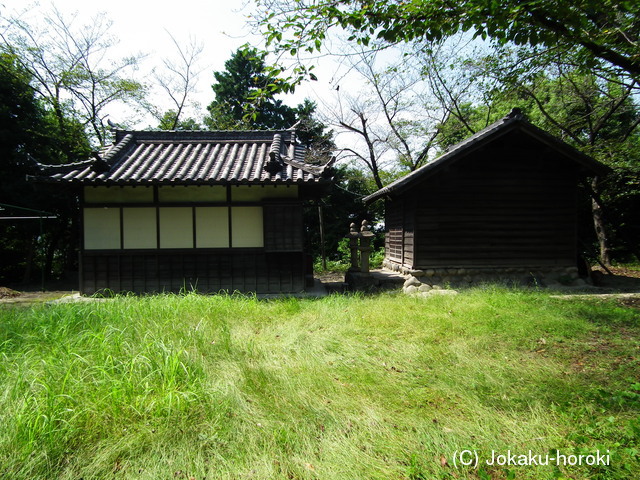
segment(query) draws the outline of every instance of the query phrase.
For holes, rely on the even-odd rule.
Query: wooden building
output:
[[[89,161],[63,166],[42,166],[39,180],[71,186],[80,195],[82,215],[82,241],[80,255],[80,291],[86,294],[107,290],[118,292],[157,292],[196,289],[201,292],[235,291],[265,293],[288,293],[304,290],[308,262],[304,251],[302,213],[303,201],[320,196],[330,180],[327,168],[304,164],[305,149],[297,140],[294,130],[276,132],[254,131],[219,132],[115,131],[115,143],[107,150]]]
[[[398,271],[436,274],[505,272],[516,273],[574,270],[577,264],[577,190],[584,177],[606,172],[606,167],[528,122],[519,111],[514,110],[511,114],[453,147],[437,159],[365,198],[365,202],[386,198],[386,251],[385,266]]]

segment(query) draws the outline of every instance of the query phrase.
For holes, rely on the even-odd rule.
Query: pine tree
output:
[[[252,93],[276,83],[278,79],[268,74],[266,70],[264,55],[259,53],[254,49],[238,49],[225,64],[226,71],[214,72],[216,82],[212,86],[216,98],[207,108],[210,114],[203,120],[210,129],[225,130],[252,129],[285,129],[291,127],[296,121],[296,108],[285,105],[281,100],[275,98],[273,94],[261,99],[260,104],[255,104],[252,98]]]

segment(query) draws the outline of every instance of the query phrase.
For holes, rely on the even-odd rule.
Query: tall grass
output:
[[[263,301],[241,296],[185,296],[121,297],[100,303],[66,304],[0,310],[0,478],[270,479],[589,478],[632,478],[640,469],[640,398],[637,311],[601,304],[556,300],[542,293],[479,288],[458,296],[424,299],[393,295],[367,296],[333,296],[318,300],[291,299]],[[492,451],[588,453],[610,450],[610,466],[487,466],[455,468],[452,454],[465,448],[490,458]]]

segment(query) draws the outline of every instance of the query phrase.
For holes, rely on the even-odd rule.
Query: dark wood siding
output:
[[[403,255],[402,264],[408,266],[413,266],[415,257],[416,231],[416,216],[417,212],[416,205],[416,195],[409,195],[404,199],[403,218]]]
[[[412,236],[405,232],[405,263],[417,268],[444,267],[551,266],[576,265],[576,174],[570,163],[544,152],[537,153],[511,145],[507,148],[493,148],[464,159],[417,185],[406,196],[416,197],[416,243],[414,249]],[[410,230],[410,220],[405,218],[406,231]],[[416,252],[414,259],[410,258],[409,250]]]
[[[263,293],[294,293],[304,289],[304,253],[265,253],[261,251],[239,250],[220,251],[135,251],[83,252],[81,260],[81,289],[83,294],[91,294],[106,289],[116,292],[176,292],[194,290],[204,293],[231,292],[235,291]]]
[[[398,263],[402,263],[403,257],[403,202],[400,198],[398,201],[392,202],[387,201],[385,211],[385,226],[387,231],[385,238],[385,252],[388,259]]]

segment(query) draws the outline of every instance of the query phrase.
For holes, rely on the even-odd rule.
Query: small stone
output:
[[[437,284],[433,284],[432,286],[432,290],[441,290],[442,288],[443,287]]]
[[[465,275],[467,273],[466,269],[462,268],[461,268],[457,270],[457,274],[460,275]]]
[[[409,270],[408,274],[409,274],[415,277],[420,277],[425,275],[425,272],[422,270]]]
[[[419,286],[418,289],[420,292],[428,292],[432,290],[432,288],[430,285],[426,284],[423,284]]]
[[[411,276],[404,282],[403,286],[405,287],[414,286],[419,287],[421,284],[420,280],[419,280],[415,277]]]
[[[410,285],[408,286],[403,288],[404,293],[409,294],[414,294],[418,292],[418,287],[417,287],[414,285]]]
[[[429,277],[433,277],[435,274],[435,270],[433,269],[427,269],[425,272],[425,276]]]

